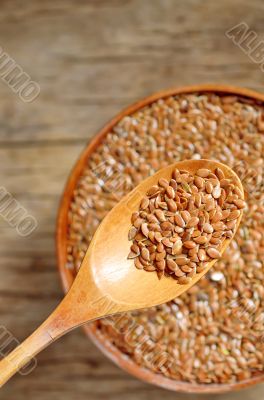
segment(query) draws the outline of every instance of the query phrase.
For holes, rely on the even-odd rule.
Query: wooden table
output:
[[[119,110],[133,101],[158,90],[180,85],[207,82],[229,83],[264,91],[263,71],[224,35],[226,30],[244,20],[261,37],[264,32],[262,15],[264,6],[262,0],[224,0],[220,1],[202,0],[117,0],[81,1],[67,0],[29,1],[25,2],[6,0],[1,2],[0,15],[0,45],[41,87],[40,95],[31,103],[25,103],[0,79],[0,186],[4,187],[37,219],[38,227],[29,237],[22,237],[0,217],[1,240],[0,245],[0,324],[10,331],[18,340],[22,340],[33,331],[58,303],[62,296],[56,265],[54,246],[55,221],[59,199],[68,173],[86,143],[105,122]],[[84,400],[111,399],[115,400],[176,399],[194,399],[199,396],[177,395],[140,382],[119,369],[107,359],[87,339],[80,329],[68,335],[39,355],[37,368],[26,377],[16,376],[1,391],[1,400]],[[260,385],[241,393],[227,394],[218,399],[252,399],[264,396],[264,386]]]

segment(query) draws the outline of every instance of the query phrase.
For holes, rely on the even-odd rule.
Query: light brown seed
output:
[[[200,208],[202,203],[202,197],[200,193],[196,193],[198,194],[195,194],[195,198],[194,203],[197,208]]]
[[[128,259],[133,259],[137,257],[139,255],[133,251],[130,251],[128,255]]]
[[[191,214],[188,212],[190,211],[184,210],[180,212],[180,213],[182,217],[186,224],[190,219],[191,217]]]
[[[215,248],[214,247],[210,247],[207,249],[207,253],[209,256],[210,257],[214,259],[217,259],[221,257],[221,253]]]
[[[163,222],[160,224],[161,228],[163,231],[166,230],[172,230],[174,229],[174,225],[170,222],[168,221],[164,221],[166,222]]]
[[[207,181],[206,184],[205,188],[206,186],[206,191],[209,195],[210,194],[212,193],[214,189],[212,183],[209,181]]]
[[[172,253],[173,255],[177,255],[181,254],[182,250],[182,243],[181,239],[178,239],[173,245],[172,249]]]
[[[197,176],[200,177],[205,178],[209,176],[207,175],[209,175],[211,171],[209,169],[205,169],[201,168],[202,169],[198,169],[196,173]]]
[[[212,225],[208,223],[205,223],[203,226],[203,231],[207,233],[212,233],[214,229]]]
[[[195,243],[200,244],[204,244],[208,242],[208,238],[205,236],[202,235],[198,236],[193,239],[195,242]]]
[[[169,182],[164,178],[160,178],[158,182],[161,187],[166,188],[169,184]]]
[[[223,231],[225,228],[225,224],[221,221],[218,222],[213,224],[212,223],[213,230],[216,231]]]
[[[143,197],[140,204],[140,208],[143,210],[146,210],[148,208],[149,204],[149,198],[147,197]]]
[[[177,214],[174,216],[174,220],[177,225],[182,228],[186,227],[185,226],[185,222],[181,215]]]
[[[198,252],[198,257],[200,261],[205,261],[207,258],[206,253],[204,249],[199,249]]]
[[[223,215],[221,211],[217,211],[211,219],[211,223],[215,223],[221,221],[219,220],[223,219]]]
[[[133,244],[131,247],[131,251],[137,254],[138,256],[140,253],[140,249],[138,245],[134,243]]]
[[[163,238],[165,239],[162,239],[162,242],[164,246],[172,248],[173,247],[173,243],[167,238]]]
[[[148,265],[144,267],[145,270],[149,272],[154,272],[156,270],[155,266],[149,265]]]
[[[176,269],[174,273],[177,278],[179,278],[187,275],[182,271],[181,270],[179,267],[178,269]]]
[[[221,180],[225,178],[224,172],[219,168],[216,168],[215,173],[219,180]]]
[[[203,178],[198,176],[195,176],[194,181],[195,184],[198,189],[200,189],[204,188],[205,184],[205,182]]]
[[[128,236],[128,240],[133,240],[135,237],[137,233],[137,228],[133,226],[132,226],[129,231]]]
[[[182,265],[188,264],[189,261],[188,258],[182,255],[183,256],[177,256],[177,258],[175,258],[175,263],[176,261],[177,265],[181,266]]]
[[[141,218],[139,216],[134,222],[134,227],[136,228],[140,228],[141,224],[145,221]]]
[[[221,190],[220,186],[217,186],[213,189],[212,194],[212,195],[215,199],[219,199],[221,195]]]
[[[135,261],[135,265],[137,269],[143,269],[144,267],[144,265],[140,262],[138,258],[136,258]]]
[[[164,211],[160,210],[161,209],[157,209],[154,211],[156,216],[160,222],[165,222],[166,220],[166,218],[164,214]]]
[[[133,225],[135,221],[139,216],[139,212],[134,212],[131,217],[131,222]]]
[[[166,261],[167,267],[168,265],[169,270],[173,271],[173,272],[179,269],[179,268],[173,259],[167,259]]]
[[[226,225],[226,229],[229,230],[234,229],[237,223],[237,220],[235,219],[232,220],[227,222]]]
[[[191,278],[190,278],[186,276],[185,277],[181,277],[178,279],[178,283],[181,284],[187,284],[191,282]]]
[[[145,261],[149,261],[150,259],[150,255],[149,250],[145,247],[144,246],[141,250],[141,256]]]
[[[172,199],[169,199],[167,202],[168,209],[173,212],[176,212],[177,210],[177,206],[176,202]]]
[[[187,228],[198,226],[197,225],[199,222],[199,218],[197,217],[193,217],[187,222],[187,226],[186,224]]]
[[[163,251],[159,253],[156,253],[156,260],[158,261],[162,261],[160,260],[165,259],[166,255],[166,252],[164,251]]]
[[[164,250],[164,246],[162,242],[158,243],[158,245],[156,247],[158,252],[163,252]]]
[[[185,241],[183,244],[184,247],[188,249],[192,249],[196,247],[196,243],[192,241],[188,240],[190,241]]]
[[[153,231],[149,231],[148,237],[150,241],[154,243],[155,241],[155,232]]]
[[[237,219],[240,215],[240,211],[238,210],[233,210],[235,211],[231,211],[229,215],[226,219],[228,221]]]
[[[172,199],[175,197],[175,193],[174,189],[170,186],[167,186],[166,188],[166,192],[169,198]]]
[[[166,261],[163,259],[159,261],[156,261],[156,265],[158,269],[163,271],[164,270],[165,270],[166,265]]]
[[[160,191],[160,190],[159,186],[155,185],[151,187],[147,192],[147,196],[151,197],[159,193]]]
[[[155,235],[155,239],[157,242],[161,242],[163,238],[163,237],[160,232],[155,232],[154,237]]]
[[[184,265],[180,267],[180,268],[183,272],[188,273],[192,271],[192,268],[188,265]]]
[[[143,223],[141,226],[141,230],[144,236],[148,237],[149,232],[148,225],[147,223]]]

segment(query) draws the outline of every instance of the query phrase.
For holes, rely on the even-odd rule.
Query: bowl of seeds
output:
[[[171,390],[196,393],[203,392],[214,393],[235,390],[264,381],[264,215],[264,95],[250,90],[220,85],[199,85],[160,92],[140,101],[121,112],[98,133],[83,152],[68,179],[59,210],[57,229],[57,249],[59,270],[65,293],[69,290],[96,229],[104,217],[120,199],[143,180],[160,169],[178,161],[189,160],[211,159],[227,165],[236,172],[243,184],[246,202],[241,223],[231,244],[214,266],[198,283],[181,296],[165,304],[147,309],[110,317],[96,321],[84,327],[85,332],[107,357],[129,373],[145,381]],[[167,247],[170,254],[179,252],[181,229],[172,247]],[[180,213],[177,221],[178,225],[190,219],[187,213]],[[134,231],[131,235],[131,246],[137,250]],[[160,261],[158,273],[162,279],[164,263]],[[206,227],[209,236],[212,229],[209,223]],[[147,200],[143,200],[141,206],[146,208]],[[168,220],[159,222],[169,227]],[[207,191],[215,190],[208,183]],[[218,243],[221,238],[216,235],[214,241]],[[232,219],[227,221],[232,231]],[[149,229],[143,220],[143,230]],[[190,271],[187,267],[184,279]],[[171,268],[176,268],[172,261]]]

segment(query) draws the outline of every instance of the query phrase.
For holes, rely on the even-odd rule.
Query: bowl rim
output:
[[[66,268],[66,235],[68,223],[67,216],[74,189],[88,158],[103,140],[107,134],[124,116],[130,115],[150,104],[160,99],[181,94],[201,93],[206,92],[239,96],[246,97],[259,102],[264,102],[264,94],[255,91],[250,89],[242,88],[230,85],[216,84],[200,84],[173,88],[157,92],[133,103],[122,110],[99,130],[88,143],[77,160],[69,175],[61,197],[58,212],[56,230],[56,245],[57,265],[63,289],[65,293],[67,293],[74,279],[72,271]],[[96,323],[91,323],[83,326],[83,329],[97,347],[110,359],[117,365],[125,371],[141,380],[169,390],[188,393],[223,393],[237,390],[251,386],[264,381],[264,372],[254,377],[239,382],[224,384],[200,384],[174,380],[153,372],[137,364],[128,356],[121,351],[108,340],[96,327]]]

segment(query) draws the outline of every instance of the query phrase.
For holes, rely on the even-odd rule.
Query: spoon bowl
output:
[[[101,317],[127,311],[150,307],[164,303],[178,296],[187,290],[193,285],[213,266],[217,259],[212,259],[201,273],[197,273],[188,284],[180,285],[173,278],[164,276],[160,281],[155,273],[149,273],[135,268],[133,259],[128,259],[130,244],[128,238],[128,234],[131,224],[131,216],[133,212],[138,211],[141,200],[150,188],[158,182],[160,178],[170,179],[174,169],[185,170],[192,174],[196,173],[198,169],[204,168],[213,171],[219,167],[226,177],[243,193],[243,187],[237,175],[228,167],[218,162],[206,160],[191,160],[176,163],[160,170],[155,174],[142,182],[116,205],[108,214],[98,228],[91,242],[75,280],[69,292],[55,310],[41,326],[27,339],[3,360],[0,363],[0,385],[4,384],[11,376],[23,366],[35,355],[65,333],[83,324]],[[221,255],[232,240],[232,237],[225,240],[220,251]],[[242,211],[235,227],[238,228],[242,215]]]
[[[95,283],[98,291],[106,304],[114,306],[112,310],[115,313],[115,307],[118,306],[118,312],[150,307],[164,303],[178,296],[187,290],[201,278],[214,264],[218,260],[214,259],[208,263],[206,269],[202,272],[195,275],[192,279],[191,283],[183,285],[179,284],[170,277],[164,276],[160,281],[155,273],[147,273],[134,267],[134,260],[127,258],[131,244],[128,240],[128,232],[131,225],[131,214],[139,209],[139,205],[142,198],[149,189],[158,182],[160,178],[170,179],[172,173],[175,168],[182,169],[194,174],[201,168],[209,169],[213,171],[219,167],[224,173],[225,177],[231,179],[243,194],[243,187],[240,180],[233,170],[221,163],[207,160],[192,160],[186,161],[178,162],[162,169],[152,176],[143,181],[131,192],[118,203],[107,215],[98,228],[95,234],[84,259],[81,268],[86,268],[87,278]],[[232,239],[232,238],[225,240],[221,250],[222,255]],[[242,216],[242,212],[236,224],[238,228]]]

